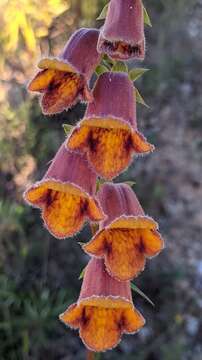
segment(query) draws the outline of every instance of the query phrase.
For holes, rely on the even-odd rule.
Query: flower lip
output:
[[[112,58],[118,60],[127,60],[130,58],[136,58],[140,60],[144,60],[145,54],[145,37],[139,44],[137,43],[133,45],[125,41],[116,40],[110,41],[104,38],[103,34],[100,35],[99,46],[99,52],[104,53],[105,53]]]
[[[98,117],[94,116],[90,117],[86,117],[81,121],[79,125],[84,126],[95,127],[102,128],[115,129],[113,128],[119,129],[132,130],[132,129],[131,125],[124,120],[122,119],[117,118],[112,115],[110,117],[106,115],[106,117]]]
[[[77,185],[70,182],[64,182],[57,180],[53,178],[45,178],[40,181],[37,182],[27,189],[25,191],[23,195],[25,200],[28,204],[38,208],[43,208],[44,203],[43,205],[44,200],[42,195],[37,199],[31,198],[33,197],[29,195],[30,191],[39,189],[44,186],[44,189],[47,189],[60,192],[68,193],[72,195],[78,196],[82,196],[86,198],[88,198],[90,195],[83,190],[82,188]]]
[[[131,300],[126,299],[128,298],[124,298],[117,296],[111,296],[113,295],[106,296],[98,295],[100,296],[94,295],[90,296],[92,297],[83,298],[77,302],[78,305],[95,306],[111,308],[131,308],[132,304],[131,305]]]
[[[72,73],[78,73],[78,70],[71,64],[66,61],[67,60],[56,58],[44,58],[40,60],[38,64],[38,68],[42,70],[49,69],[62,71]]]
[[[132,302],[131,291],[129,282],[121,283],[110,277],[105,270],[103,260],[91,259],[85,271],[84,278],[80,295],[78,302],[70,306],[64,313],[60,315],[60,320],[74,329],[79,328],[80,336],[85,346],[93,351],[105,351],[114,347],[120,342],[123,333],[128,333],[132,334],[136,332],[144,325],[145,321],[141,314],[137,311]],[[97,275],[95,278],[95,270]]]
[[[73,235],[81,229],[86,219],[90,219],[90,221],[99,221],[104,218],[104,214],[95,196],[96,180],[96,175],[89,167],[87,162],[84,156],[71,152],[66,150],[64,144],[63,144],[56,155],[43,179],[30,187],[25,191],[24,196],[25,200],[34,207],[39,207],[42,211],[42,217],[47,228],[54,236],[61,239]]]
[[[132,216],[132,215],[126,216],[128,215],[123,215],[119,217],[114,219],[113,222],[112,222],[105,227],[105,229],[119,229],[123,228],[136,229],[137,227],[142,229],[146,228],[150,228],[152,230],[158,230],[158,223],[154,221],[151,217],[143,215]]]

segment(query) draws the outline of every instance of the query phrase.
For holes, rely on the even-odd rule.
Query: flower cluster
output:
[[[116,346],[120,340],[123,333],[136,333],[146,321],[133,305],[130,281],[143,271],[147,260],[157,255],[165,246],[158,229],[158,225],[151,217],[146,216],[135,194],[129,185],[113,183],[112,179],[117,176],[129,166],[135,155],[149,153],[155,149],[138,130],[136,111],[136,94],[132,80],[127,72],[113,70],[117,60],[143,59],[145,54],[144,17],[144,8],[141,0],[111,0],[108,6],[105,22],[101,30],[82,28],[74,33],[58,58],[44,58],[38,64],[39,70],[27,89],[41,93],[41,110],[46,114],[55,114],[69,108],[81,100],[88,103],[84,117],[72,130],[59,149],[43,178],[28,188],[24,194],[25,200],[33,206],[41,209],[43,221],[49,232],[58,239],[70,237],[80,231],[86,221],[98,223],[97,230],[91,240],[81,247],[91,258],[84,272],[84,277],[78,301],[70,306],[60,317],[61,321],[73,328],[79,329],[80,337],[87,348],[93,351],[105,351]],[[96,68],[104,58],[107,64],[95,83],[94,88],[90,89],[89,82]],[[103,178],[101,185],[98,178]]]

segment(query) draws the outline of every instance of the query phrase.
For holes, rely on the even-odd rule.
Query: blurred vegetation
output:
[[[74,332],[65,329],[56,318],[78,295],[81,282],[78,277],[87,260],[76,241],[89,241],[90,233],[88,226],[76,237],[63,241],[55,240],[43,227],[38,211],[30,208],[23,203],[22,193],[26,186],[43,175],[51,158],[64,138],[63,123],[73,124],[82,117],[84,106],[78,105],[67,113],[50,117],[42,116],[37,98],[27,93],[26,84],[34,73],[37,62],[41,56],[58,54],[72,32],[79,26],[102,26],[95,19],[106,2],[98,0],[47,0],[43,2],[36,0],[1,0],[0,59],[1,78],[0,83],[0,266],[0,360],[85,359],[84,347]],[[201,125],[200,97],[198,92],[201,87],[201,28],[202,10],[200,1],[170,0],[144,0],[154,24],[152,29],[146,29],[148,48],[145,66],[153,69],[139,81],[140,90],[153,108],[149,112],[141,106],[138,110],[145,135],[159,147],[157,157],[140,159],[120,179],[135,180],[135,188],[147,212],[160,221],[162,231],[169,240],[174,238],[162,256],[147,266],[145,273],[138,279],[137,284],[157,305],[154,310],[136,294],[135,302],[147,319],[147,327],[136,336],[126,337],[116,350],[102,355],[102,359],[171,360],[198,360],[202,358],[201,339],[202,323],[198,317],[199,309],[198,295],[201,290],[191,267],[186,266],[187,259],[182,250],[180,239],[185,240],[187,235],[186,224],[189,218],[193,227],[190,236],[199,242],[197,228],[193,220],[194,208],[186,212],[186,198],[182,209],[176,206],[183,183],[175,173],[180,166],[185,169],[185,164],[200,161],[202,148],[198,135]],[[175,141],[178,137],[179,120],[186,132],[188,153],[178,156],[178,149]],[[189,179],[195,191],[200,188],[196,172],[196,179],[186,173],[183,179]],[[162,158],[160,153],[170,154],[170,147],[176,150],[174,158]],[[182,232],[172,232],[176,225],[177,214],[180,214],[178,224]],[[167,121],[167,112],[171,120]],[[191,150],[195,154],[190,158]]]

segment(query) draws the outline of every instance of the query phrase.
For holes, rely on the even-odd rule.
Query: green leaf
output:
[[[128,73],[128,68],[125,62],[120,61],[116,61],[116,62],[113,66],[111,70],[111,71],[118,72],[124,72]]]
[[[96,20],[104,20],[106,17],[109,5],[109,3],[105,5],[100,14],[97,18]]]
[[[143,293],[135,284],[131,282],[131,289],[135,292],[137,293],[150,303],[154,308],[155,306],[155,304],[150,300],[148,296]]]
[[[149,26],[152,27],[152,24],[148,13],[145,7],[143,5],[144,17],[144,23]]]
[[[95,71],[97,76],[98,76],[104,73],[109,71],[107,67],[105,65],[99,64],[101,65],[98,65]]]
[[[112,59],[111,59],[105,54],[102,59],[102,60],[101,64],[105,66],[108,70],[109,71],[111,71],[112,66],[114,65],[116,61]]]
[[[73,125],[67,124],[63,124],[62,126],[64,130],[66,135],[68,135],[71,130],[73,129]]]
[[[147,105],[142,96],[136,87],[135,89],[134,87],[134,95],[136,99],[136,103],[137,102],[143,105],[148,108],[150,108],[149,105]]]
[[[133,187],[136,183],[137,182],[131,181],[125,181],[124,183],[130,186],[131,187]]]
[[[87,267],[84,267],[80,274],[78,279],[81,280],[83,279],[86,268]]]
[[[135,68],[131,70],[130,69],[129,76],[132,81],[135,81],[142,76],[145,72],[149,71],[149,69],[143,68]]]

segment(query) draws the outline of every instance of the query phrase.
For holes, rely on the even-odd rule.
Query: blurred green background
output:
[[[64,139],[63,123],[75,124],[83,115],[84,105],[78,105],[67,113],[50,117],[42,116],[37,98],[27,93],[26,84],[35,72],[37,62],[41,56],[58,54],[72,32],[79,26],[101,26],[102,22],[94,20],[107,1],[93,0],[0,0],[1,9],[0,18],[0,67],[1,71],[0,92],[0,281],[0,360],[58,360],[85,359],[86,353],[77,333],[65,328],[58,320],[58,314],[64,311],[69,304],[77,299],[81,283],[78,277],[89,258],[83,254],[77,242],[90,240],[90,231],[87,225],[79,235],[63,241],[55,239],[44,229],[39,212],[25,205],[22,198],[22,193],[26,186],[43,175],[50,160]],[[139,129],[156,145],[156,151],[151,155],[136,160],[126,173],[116,180],[131,180],[136,182],[133,187],[145,208],[146,213],[154,217],[160,224],[161,231],[166,241],[166,249],[158,258],[147,263],[146,271],[135,282],[156,304],[154,309],[138,295],[134,293],[134,301],[147,320],[147,324],[137,336],[125,336],[117,349],[101,355],[101,359],[148,360],[202,360],[202,260],[201,237],[202,224],[201,177],[202,145],[202,103],[201,99],[202,79],[202,0],[145,0],[145,4],[152,19],[153,27],[146,29],[147,55],[143,66],[153,69],[137,82],[137,86],[150,106],[149,110],[138,104]]]

